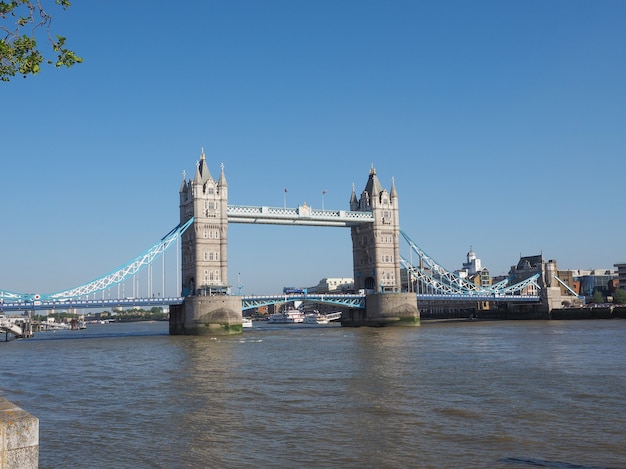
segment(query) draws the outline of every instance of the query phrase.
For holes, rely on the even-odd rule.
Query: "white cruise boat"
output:
[[[269,323],[278,324],[303,323],[305,319],[305,314],[301,311],[297,309],[289,309],[281,312],[270,315],[268,319]]]
[[[242,320],[242,327],[245,328],[249,328],[253,327],[252,319],[250,318],[243,317]]]
[[[311,313],[306,314],[305,318],[304,323],[309,324],[327,324],[331,321],[326,317],[326,315],[315,312]]]

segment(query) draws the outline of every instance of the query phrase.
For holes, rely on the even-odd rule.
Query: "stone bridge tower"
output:
[[[194,217],[193,229],[188,230],[183,236],[182,245],[182,296],[204,295],[229,293],[227,269],[227,241],[228,221],[227,216],[228,190],[223,167],[218,182],[213,179],[208,168],[205,155],[203,150],[197,166],[194,178],[187,181],[183,181],[180,190],[180,223],[182,224]]]
[[[189,334],[193,335],[242,332],[241,297],[231,297],[227,270],[228,188],[222,164],[219,180],[215,181],[208,168],[203,150],[196,169],[194,178],[187,181],[183,178],[179,193],[180,199],[180,223],[182,224],[194,217],[193,225],[183,234],[181,246],[182,295],[186,298],[182,306],[170,310],[170,334]]]
[[[374,326],[399,325],[418,325],[420,316],[417,307],[417,299],[414,293],[401,293],[400,256],[399,242],[400,236],[398,197],[393,178],[390,192],[383,188],[376,175],[376,170],[372,166],[366,186],[358,199],[353,186],[350,202],[350,211],[371,211],[374,219],[373,223],[361,224],[351,227],[353,254],[354,285],[355,291],[364,291],[366,295],[366,311],[351,310],[348,317],[342,318],[342,325],[353,326],[367,325]]]
[[[353,186],[350,204],[350,211],[371,211],[374,216],[374,222],[370,224],[363,224],[352,227],[351,232],[353,247],[353,261],[355,290],[365,290],[369,293],[397,292],[401,291],[400,276],[400,269],[398,205],[398,198],[393,179],[390,193],[382,187],[376,175],[376,171],[372,166],[366,186],[361,195],[358,200]]]

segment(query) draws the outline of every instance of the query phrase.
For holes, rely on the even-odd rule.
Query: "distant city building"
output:
[[[503,274],[496,276],[492,277],[491,282],[492,280],[492,284],[496,284],[503,281],[508,279],[509,277],[508,275],[504,275]]]
[[[537,282],[539,288],[535,285],[531,284],[520,293],[523,294],[532,294],[539,295],[548,302],[549,310],[566,306],[580,305],[581,301],[578,297],[580,295],[578,285],[579,280],[572,272],[560,271],[558,269],[556,260],[551,260],[545,261],[542,255],[521,257],[517,265],[511,267],[509,274],[511,279],[511,283],[515,284],[528,278],[535,274],[541,274]]]
[[[482,270],[481,264],[481,260],[477,256],[470,245],[470,251],[466,254],[467,261],[463,263],[462,269],[458,270],[457,273],[460,277],[465,278],[472,276],[481,270]]]
[[[576,297],[580,295],[580,283],[572,270],[558,270],[557,275],[561,282],[560,286],[561,290],[561,295],[564,296],[575,293]]]
[[[511,267],[509,272],[510,284],[516,284],[538,273],[543,275],[544,267],[545,262],[542,255],[536,255],[532,256],[526,256],[520,257],[517,265]],[[520,291],[520,294],[525,295],[538,295],[540,290],[534,285],[532,284],[527,286],[524,290]]]
[[[318,285],[308,288],[308,292],[315,293],[331,293],[329,292],[341,293],[354,290],[354,282],[353,278],[324,278],[319,281]]]
[[[619,263],[614,265],[617,269],[617,278],[618,282],[617,287],[621,289],[626,290],[626,263]]]
[[[455,272],[460,277],[468,280],[478,286],[485,287],[492,285],[492,281],[489,270],[486,268],[482,268],[481,259],[477,258],[476,254],[470,246],[470,249],[466,256],[467,261],[463,263],[463,267]]]
[[[592,297],[595,291],[602,293],[605,296],[613,294],[616,287],[618,275],[616,271],[612,269],[574,269],[570,270],[558,270],[558,278],[579,296]],[[626,279],[626,270],[624,274]]]
[[[578,281],[580,285],[579,290],[580,295],[588,297],[592,297],[595,292],[599,292],[603,295],[606,296],[612,293],[613,291],[612,285],[613,281],[618,275],[617,271],[613,269],[592,269],[588,270],[573,270],[574,280]]]
[[[491,286],[492,285],[492,281],[491,277],[490,272],[487,268],[483,268],[476,274],[476,278],[479,279],[479,285],[483,287]]]

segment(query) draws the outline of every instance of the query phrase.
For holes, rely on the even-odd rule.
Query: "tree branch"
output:
[[[70,67],[83,61],[73,51],[65,47],[66,38],[58,35],[53,36],[51,31],[52,17],[44,8],[41,0],[0,0],[0,20],[4,21],[7,25],[0,25],[0,31],[5,32],[5,37],[0,40],[0,81],[8,81],[18,73],[24,76],[37,74],[40,70],[40,65],[44,58],[37,46],[36,36],[38,28],[46,29],[48,42],[57,57],[56,61],[49,59],[47,63],[54,63],[57,68],[63,66]],[[65,10],[71,6],[70,0],[54,0],[54,2]],[[24,34],[22,29],[31,24],[30,35]]]

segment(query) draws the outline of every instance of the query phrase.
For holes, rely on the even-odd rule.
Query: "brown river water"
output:
[[[569,469],[626,468],[626,319],[586,321],[423,322],[419,328],[342,328],[338,325],[273,325],[257,322],[238,337],[169,337],[167,322],[91,325],[83,331],[38,332],[33,339],[0,343],[0,394],[40,419],[40,468],[518,468],[541,467]]]

